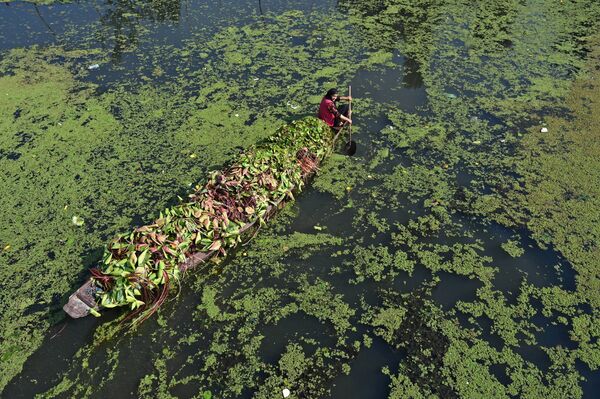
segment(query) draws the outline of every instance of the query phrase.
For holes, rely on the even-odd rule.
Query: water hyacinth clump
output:
[[[129,317],[139,316],[138,321],[144,320],[157,310],[167,297],[173,281],[177,281],[181,273],[191,266],[190,256],[201,253],[206,255],[200,259],[204,260],[212,256],[224,256],[241,241],[242,234],[257,223],[262,224],[269,215],[287,199],[293,199],[293,193],[301,191],[306,179],[316,171],[320,160],[332,149],[333,131],[321,121],[315,118],[306,118],[282,127],[262,145],[255,146],[243,153],[225,169],[211,173],[206,183],[189,195],[189,201],[167,209],[151,224],[136,228],[133,232],[117,236],[105,249],[101,266],[91,269],[93,283],[97,289],[96,294],[99,305],[105,308],[128,306],[134,311]]]

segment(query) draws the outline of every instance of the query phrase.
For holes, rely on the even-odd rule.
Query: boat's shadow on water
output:
[[[80,270],[69,291],[60,296],[54,297],[51,306],[38,304],[30,306],[25,312],[25,314],[41,311],[45,309],[47,317],[51,325],[45,334],[44,342],[36,352],[28,358],[23,367],[24,371],[16,376],[6,387],[3,392],[4,397],[11,398],[30,397],[46,391],[59,382],[58,379],[61,372],[68,370],[74,356],[80,348],[91,342],[96,327],[100,324],[113,319],[118,316],[114,313],[103,314],[101,318],[89,317],[82,319],[73,319],[64,313],[62,307],[67,302],[71,292],[75,291],[89,276],[89,268]],[[104,248],[95,248],[82,255],[82,265],[93,265],[100,261]]]
[[[69,369],[78,350],[93,340],[93,334],[97,325],[113,317],[110,314],[99,319],[89,318],[75,320],[65,315],[60,308],[54,315],[59,312],[63,314],[63,319],[49,329],[44,342],[36,352],[28,358],[23,367],[24,371],[18,375],[8,384],[3,392],[3,397],[10,398],[30,398],[46,391],[55,385],[60,381],[60,374]]]

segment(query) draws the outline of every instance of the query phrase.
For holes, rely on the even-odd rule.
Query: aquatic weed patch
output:
[[[59,318],[58,304],[64,291],[69,289],[78,272],[71,267],[98,244],[98,237],[87,234],[86,227],[73,225],[72,221],[75,216],[89,220],[91,213],[84,199],[86,195],[92,195],[99,188],[89,183],[87,177],[92,172],[94,163],[85,162],[93,156],[94,149],[120,128],[101,102],[83,100],[91,93],[78,85],[64,68],[50,65],[43,55],[32,49],[30,53],[18,50],[2,59],[1,98],[0,106],[4,116],[0,126],[2,154],[19,154],[13,157],[1,156],[2,192],[2,230],[0,239],[3,249],[1,256],[3,284],[0,303],[2,318],[2,367],[5,371],[0,382],[2,388],[20,368],[25,359],[41,342],[44,329]],[[77,99],[70,92],[82,88]]]
[[[539,310],[536,297],[555,309],[554,313],[545,307],[544,314],[553,315],[551,323],[567,323],[574,314],[582,314],[575,304],[578,297],[591,306],[596,301],[595,276],[588,276],[591,270],[588,256],[595,252],[595,228],[587,222],[595,219],[597,206],[593,202],[593,179],[573,171],[574,180],[568,185],[556,167],[568,161],[559,152],[567,150],[577,164],[585,159],[586,168],[598,169],[576,144],[582,137],[572,141],[563,139],[569,115],[557,134],[540,131],[540,119],[547,125],[553,118],[547,114],[566,114],[567,108],[562,101],[572,89],[572,83],[586,66],[584,56],[595,41],[583,38],[594,32],[591,15],[598,15],[597,5],[571,2],[550,5],[540,14],[540,3],[505,3],[501,5],[490,3],[474,7],[465,12],[447,12],[459,3],[436,4],[420,15],[426,20],[419,25],[420,42],[428,44],[416,50],[412,46],[417,39],[407,37],[398,44],[401,50],[416,57],[420,64],[430,102],[425,114],[417,115],[395,110],[392,105],[386,113],[391,125],[382,131],[401,155],[405,166],[397,168],[398,183],[394,183],[394,175],[386,177],[387,188],[409,196],[413,201],[449,214],[456,212],[488,218],[509,226],[536,226],[530,230],[542,248],[559,246],[579,273],[589,277],[578,277],[577,292],[568,292],[557,287],[532,288],[524,285],[518,298],[520,305],[513,309],[501,299],[509,293],[490,294],[487,287],[478,291],[481,299],[502,301],[493,307],[488,301],[494,328],[502,333],[504,341],[525,346],[538,345],[534,338],[536,329],[530,321]],[[367,10],[364,26],[366,32],[378,21],[377,30],[393,28],[391,15],[398,15],[396,28],[416,15],[405,2],[384,2],[376,11]],[[555,381],[576,396],[582,395],[572,361],[579,351],[544,349],[556,370],[563,370],[565,376]],[[451,227],[446,223],[431,223],[421,216],[414,232],[403,228],[394,233],[404,248],[422,240],[419,229],[428,234]],[[539,389],[551,395],[560,395],[538,371],[526,383],[516,370],[511,390],[520,389],[524,392]],[[419,244],[414,256],[427,267],[439,270],[448,258],[446,254]],[[579,111],[578,129],[591,133],[589,112]],[[394,389],[416,389],[409,380],[397,377]],[[495,269],[487,267],[487,271],[477,277],[487,284],[492,284]],[[524,250],[509,242],[502,247],[515,256],[520,256]],[[575,246],[566,245],[566,230],[575,235],[570,240]],[[527,124],[535,124],[527,136],[522,134]],[[591,92],[580,92],[590,105]],[[585,357],[589,359],[596,350],[588,347]],[[567,102],[568,109],[582,109]],[[584,217],[579,204],[588,208]],[[544,163],[546,171],[536,177]],[[402,28],[393,30],[402,38]],[[526,204],[530,201],[537,205],[529,209]],[[552,298],[551,290],[556,292],[556,303]],[[549,388],[533,388],[542,383]],[[563,228],[578,219],[570,229]],[[405,19],[398,10],[407,11]]]
[[[182,84],[197,90],[197,102],[209,105],[212,101],[226,99],[237,108],[231,110],[231,114],[239,114],[239,118],[247,117],[246,112],[270,115],[279,118],[287,118],[291,115],[314,114],[322,95],[328,88],[345,86],[356,71],[362,68],[381,70],[386,66],[377,58],[370,59],[363,56],[364,52],[375,50],[354,33],[354,28],[346,18],[335,18],[335,13],[303,13],[299,11],[289,11],[279,15],[267,14],[261,19],[247,25],[227,27],[206,42],[187,41],[186,50],[193,54],[205,54],[202,68],[181,71],[180,79]],[[363,100],[357,99],[359,107]]]
[[[315,19],[331,23],[332,39],[343,38],[333,30],[343,26],[358,35],[347,43],[364,42],[353,52],[341,52],[353,62],[332,61],[335,68],[318,68],[329,61],[318,54],[320,32],[296,12],[284,17],[268,16],[266,26],[252,24],[221,32],[216,42],[189,43],[189,64],[181,64],[180,88],[171,109],[185,111],[182,120],[166,109],[154,114],[155,103],[169,100],[168,94],[146,103],[134,101],[152,131],[164,123],[182,123],[175,136],[190,145],[154,163],[137,154],[143,170],[164,170],[170,161],[195,170],[185,176],[173,175],[170,183],[183,196],[190,181],[237,154],[236,145],[246,147],[269,133],[269,125],[296,112],[312,112],[322,86],[341,80],[359,68],[385,70],[402,55],[414,58],[419,65],[430,102],[414,113],[404,112],[402,99],[363,99],[361,107],[373,113],[373,124],[364,122],[364,152],[354,159],[331,157],[314,184],[324,195],[314,194],[327,210],[320,210],[304,196],[235,256],[190,280],[192,293],[169,303],[137,333],[110,336],[105,325],[65,373],[66,378],[47,394],[91,396],[109,394],[111,385],[123,386],[126,391],[161,396],[267,397],[281,394],[283,386],[308,397],[326,397],[338,375],[349,374],[348,384],[361,384],[362,367],[354,362],[374,338],[393,343],[398,362],[388,360],[389,397],[430,396],[434,390],[456,397],[580,397],[589,391],[580,376],[597,368],[597,338],[593,264],[595,245],[594,181],[587,172],[596,164],[581,147],[594,154],[593,137],[575,131],[589,131],[594,118],[565,134],[574,114],[553,126],[549,114],[565,112],[563,98],[582,65],[581,56],[592,46],[583,39],[591,31],[595,2],[490,2],[485,3],[382,1],[343,5],[343,14]],[[297,97],[280,100],[273,95],[292,82]],[[580,272],[576,291],[559,279],[574,273],[571,264]],[[423,282],[427,288],[417,299],[401,296]],[[211,137],[223,137],[222,154],[211,148]],[[248,124],[253,131],[243,138],[233,133]],[[157,172],[159,192],[170,181]],[[132,111],[128,124],[143,132]],[[289,75],[281,62],[300,66]],[[335,53],[334,40],[327,39],[327,54]],[[196,105],[184,99],[189,93],[198,94]],[[532,248],[531,234],[546,250]],[[137,357],[130,357],[138,347],[149,348]],[[209,131],[208,138],[195,134],[192,129]],[[277,37],[272,48],[267,47],[270,33]],[[146,215],[164,205],[155,201]],[[542,117],[550,132],[540,132]],[[524,262],[540,263],[525,271]],[[582,87],[577,95],[594,96]],[[375,131],[386,125],[383,139]],[[365,279],[357,282],[355,266]],[[191,70],[197,80],[185,81]],[[130,366],[133,358],[145,368]],[[381,290],[394,294],[387,301]],[[156,140],[153,148],[169,142]],[[312,84],[318,73],[321,85]],[[535,123],[530,131],[522,123]],[[137,132],[141,142],[149,137]],[[583,116],[585,107],[575,106]]]
[[[77,83],[69,71],[81,54],[71,54],[59,48],[44,50],[18,50],[3,59],[3,89],[3,113],[13,117],[2,119],[2,148],[7,154],[20,153],[18,159],[2,158],[5,187],[3,198],[6,229],[2,233],[2,272],[5,277],[3,288],[3,332],[7,334],[2,354],[3,366],[7,371],[3,385],[18,371],[26,358],[41,342],[43,328],[63,317],[59,311],[64,293],[74,289],[81,269],[78,265],[95,263],[101,255],[97,251],[104,241],[148,218],[157,210],[176,202],[177,193],[184,195],[185,189],[205,173],[209,165],[221,165],[234,154],[209,146],[201,147],[196,134],[185,128],[189,119],[193,119],[198,106],[187,103],[178,87],[166,86],[161,90],[145,86],[132,93],[119,88],[94,98],[94,87]],[[246,128],[246,136],[232,136],[228,142],[231,147],[256,142],[266,129],[258,123]],[[47,272],[34,278],[29,275],[44,265]],[[206,129],[204,136],[219,135],[220,129]],[[26,325],[36,325],[35,333],[27,333]],[[64,65],[52,64],[62,56]],[[48,198],[52,198],[54,205],[48,207]]]
[[[416,390],[424,395],[438,395],[442,397],[458,397],[457,393],[451,388],[442,372],[443,368],[443,360],[449,346],[449,340],[440,329],[436,319],[440,317],[439,312],[429,301],[422,297],[425,291],[418,292],[401,296],[394,292],[382,292],[382,306],[377,310],[367,309],[363,318],[363,323],[374,326],[374,333],[382,337],[396,349],[406,352],[405,360],[399,366],[399,375],[405,375],[409,384],[414,384],[414,388],[403,392],[403,389],[392,386],[390,398],[402,397],[412,390]],[[383,373],[390,375],[389,368],[384,368]]]

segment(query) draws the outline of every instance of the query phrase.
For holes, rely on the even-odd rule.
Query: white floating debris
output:
[[[260,78],[256,77],[252,79],[255,81],[258,81],[259,79]]]
[[[91,70],[99,68],[101,66],[98,64],[93,64],[89,66],[88,65],[88,70]]]
[[[83,226],[84,222],[84,219],[78,216],[73,216],[72,219],[72,223],[76,226],[80,227]]]
[[[290,393],[291,393],[289,389],[285,388],[284,390],[283,388],[282,394],[284,398],[285,398],[289,397]]]
[[[239,114],[236,113],[235,116],[238,117],[239,117]]]
[[[481,144],[481,140],[474,140],[473,143],[474,144],[478,145]]]
[[[501,143],[505,143],[506,141],[506,139],[501,139],[500,141]]]
[[[545,127],[544,127],[540,129],[541,133],[547,133],[548,131],[549,130]]]

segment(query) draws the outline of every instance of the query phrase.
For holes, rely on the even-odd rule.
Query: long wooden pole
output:
[[[349,105],[349,118],[352,119],[352,101],[350,98]],[[353,141],[352,140],[352,123],[350,123],[349,126],[349,142]],[[351,90],[351,85],[349,85],[348,88],[349,97],[352,97]]]

